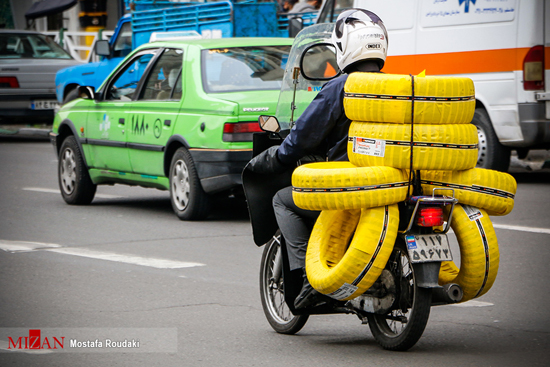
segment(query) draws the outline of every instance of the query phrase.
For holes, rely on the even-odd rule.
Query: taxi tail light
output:
[[[0,88],[19,88],[19,84],[17,78],[15,77],[0,77]]]
[[[528,52],[524,59],[523,66],[523,77],[524,85],[523,83],[524,90],[544,90],[545,86],[544,69],[544,48],[542,45],[538,45],[531,48]]]
[[[420,208],[418,213],[416,217],[416,225],[424,227],[429,227],[440,226],[444,224],[443,207],[423,207],[425,208]]]
[[[226,123],[225,122],[223,132],[223,141],[230,142],[251,142],[253,133],[262,131],[257,121],[253,122]]]

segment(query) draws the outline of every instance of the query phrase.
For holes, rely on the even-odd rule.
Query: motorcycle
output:
[[[363,324],[368,324],[375,339],[383,348],[391,350],[408,350],[419,340],[427,324],[431,306],[459,302],[462,298],[462,289],[456,284],[448,284],[442,287],[437,283],[441,262],[453,260],[446,233],[450,227],[452,212],[457,200],[451,196],[437,195],[415,195],[399,204],[400,218],[399,232],[391,255],[379,278],[370,289],[360,296],[348,301],[329,299],[323,304],[299,310],[294,308],[294,300],[299,293],[303,282],[301,270],[290,270],[285,242],[278,228],[272,206],[272,198],[278,190],[291,185],[292,170],[276,175],[258,174],[246,169],[243,173],[243,184],[248,205],[255,243],[259,246],[264,246],[260,267],[260,289],[262,305],[266,318],[274,330],[283,334],[294,334],[301,330],[311,315],[344,313],[356,315]],[[281,142],[283,135],[272,131],[254,135],[254,156],[267,148]],[[443,223],[443,210],[444,206],[449,206],[447,221]],[[274,117],[265,118],[273,124]]]
[[[291,185],[292,170],[279,174],[258,174],[245,168],[242,176],[253,232],[254,241],[257,246],[264,246],[260,267],[259,280],[262,306],[268,322],[277,333],[294,334],[301,330],[311,315],[326,314],[355,314],[363,324],[368,324],[375,339],[384,349],[401,351],[411,348],[420,338],[428,322],[431,306],[460,302],[463,294],[461,287],[456,284],[438,285],[438,278],[441,262],[453,260],[447,234],[450,227],[454,207],[458,200],[454,198],[452,189],[436,189],[429,195],[422,195],[419,170],[412,175],[411,186],[413,190],[412,195],[399,204],[399,231],[390,257],[377,281],[366,292],[351,300],[328,299],[324,303],[302,309],[295,309],[294,300],[299,293],[303,282],[301,270],[290,270],[285,240],[278,229],[272,205],[272,198],[278,190]],[[334,51],[328,42],[333,24],[320,24],[305,29],[297,36],[287,63],[277,113],[283,123],[273,116],[260,116],[259,123],[263,133],[255,133],[253,139],[253,156],[257,155],[266,149],[281,142],[288,133],[295,118],[312,99],[311,92],[335,75],[327,77],[325,64],[335,65]],[[444,220],[444,207],[448,217]],[[303,68],[308,64],[309,70]]]

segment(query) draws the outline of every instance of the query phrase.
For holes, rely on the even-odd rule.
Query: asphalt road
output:
[[[57,161],[50,143],[0,139],[0,320],[0,366],[352,366],[548,366],[550,354],[550,315],[547,270],[550,257],[550,169],[531,172],[517,169],[518,189],[514,211],[506,217],[493,217],[500,248],[500,267],[497,279],[489,294],[461,306],[434,307],[423,338],[410,351],[402,353],[384,351],[377,345],[368,328],[352,315],[312,316],[302,331],[294,336],[280,335],[272,331],[263,314],[258,291],[258,273],[261,250],[253,244],[245,203],[238,200],[220,201],[207,221],[182,223],[172,212],[168,192],[124,186],[99,187],[97,197],[90,206],[66,206],[57,190]],[[12,328],[54,330],[60,335],[77,331],[109,334],[121,330],[148,336],[159,333],[159,340],[168,335],[161,346],[150,354],[128,348],[124,353],[117,350],[66,353],[62,351],[7,351],[9,344],[5,337]]]

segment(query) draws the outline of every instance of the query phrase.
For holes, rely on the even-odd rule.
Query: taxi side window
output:
[[[109,84],[106,96],[106,100],[115,101],[128,101],[132,100],[137,89],[140,80],[154,56],[154,52],[147,52],[136,57],[126,64],[121,72],[116,75],[114,79]]]
[[[181,99],[182,90],[181,81],[181,74],[183,51],[178,49],[165,49],[147,77],[143,90],[139,99],[142,100],[177,100]]]

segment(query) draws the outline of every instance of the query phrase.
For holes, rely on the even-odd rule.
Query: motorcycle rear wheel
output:
[[[375,339],[384,349],[398,351],[404,351],[410,349],[420,339],[427,324],[430,312],[431,302],[431,289],[417,287],[413,267],[406,250],[396,246],[385,269],[390,270],[396,280],[398,288],[401,288],[399,302],[397,306],[385,315],[367,313],[368,322],[370,329]]]
[[[277,275],[276,266],[281,266],[282,259],[277,257],[280,252],[280,234],[279,232],[265,245],[262,257],[260,271],[260,290],[262,306],[266,317],[269,323],[274,330],[279,333],[292,335],[301,330],[309,318],[308,314],[294,316],[285,301],[283,279],[282,274]]]

